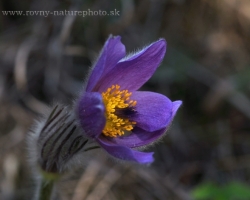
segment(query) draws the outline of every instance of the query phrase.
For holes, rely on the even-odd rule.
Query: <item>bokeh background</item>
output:
[[[140,90],[149,90],[162,93],[172,100],[182,100],[183,104],[166,136],[157,144],[148,150],[155,151],[155,162],[150,166],[119,163],[106,158],[89,160],[86,169],[76,169],[57,184],[57,199],[72,200],[110,200],[121,199],[136,200],[140,199],[171,200],[205,199],[218,200],[250,200],[250,86],[250,0],[244,0],[101,0],[43,0],[0,0],[0,11],[30,11],[34,10],[59,11],[63,10],[98,11],[120,11],[120,16],[30,16],[4,15],[0,12],[0,200],[28,200],[34,195],[35,182],[27,161],[25,137],[33,121],[51,104],[58,101],[69,105],[81,89],[89,68],[94,61],[109,34],[120,35],[129,53],[161,38],[165,38],[168,43],[167,54],[161,66],[150,80]]]

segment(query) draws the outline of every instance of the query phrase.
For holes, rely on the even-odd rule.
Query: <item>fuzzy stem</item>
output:
[[[41,175],[39,182],[40,180],[40,182],[35,200],[50,200],[52,196],[54,186],[55,182],[59,179],[60,175],[55,173],[49,173],[42,170],[40,170],[40,177]]]
[[[47,180],[44,178],[42,178],[40,187],[39,191],[39,195],[38,200],[50,200],[51,198],[54,185],[54,180]]]

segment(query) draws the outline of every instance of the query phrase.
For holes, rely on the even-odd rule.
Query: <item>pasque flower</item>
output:
[[[173,102],[164,95],[152,92],[144,91],[137,91],[153,74],[163,59],[166,51],[166,41],[161,39],[144,48],[136,53],[126,56],[125,46],[120,41],[120,36],[110,36],[106,42],[98,59],[91,71],[86,83],[85,87],[76,105],[77,116],[79,120],[80,125],[87,136],[93,138],[105,150],[111,155],[119,159],[138,162],[139,163],[148,163],[153,162],[153,152],[143,152],[139,151],[140,147],[144,147],[151,144],[163,136],[167,129],[170,125],[178,109],[182,102],[177,100]]]

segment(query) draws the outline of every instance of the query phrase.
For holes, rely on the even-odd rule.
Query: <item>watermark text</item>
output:
[[[61,11],[2,11],[2,14],[5,16],[11,15],[12,16],[40,16],[47,17],[51,15],[56,16],[79,16],[83,17],[90,16],[120,16],[120,11],[116,9],[110,11],[100,10],[94,10],[88,9],[84,11],[59,10]]]

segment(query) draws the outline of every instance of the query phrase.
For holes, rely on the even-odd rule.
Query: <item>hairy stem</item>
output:
[[[52,173],[45,172],[41,170],[40,173],[41,177],[39,181],[40,181],[39,185],[38,186],[38,190],[36,195],[35,200],[50,200],[52,196],[53,192],[54,185],[57,180],[58,180],[60,174]]]
[[[40,200],[50,200],[51,198],[54,184],[54,180],[47,180],[43,178],[42,178],[40,187],[39,191],[39,195],[37,199]]]

